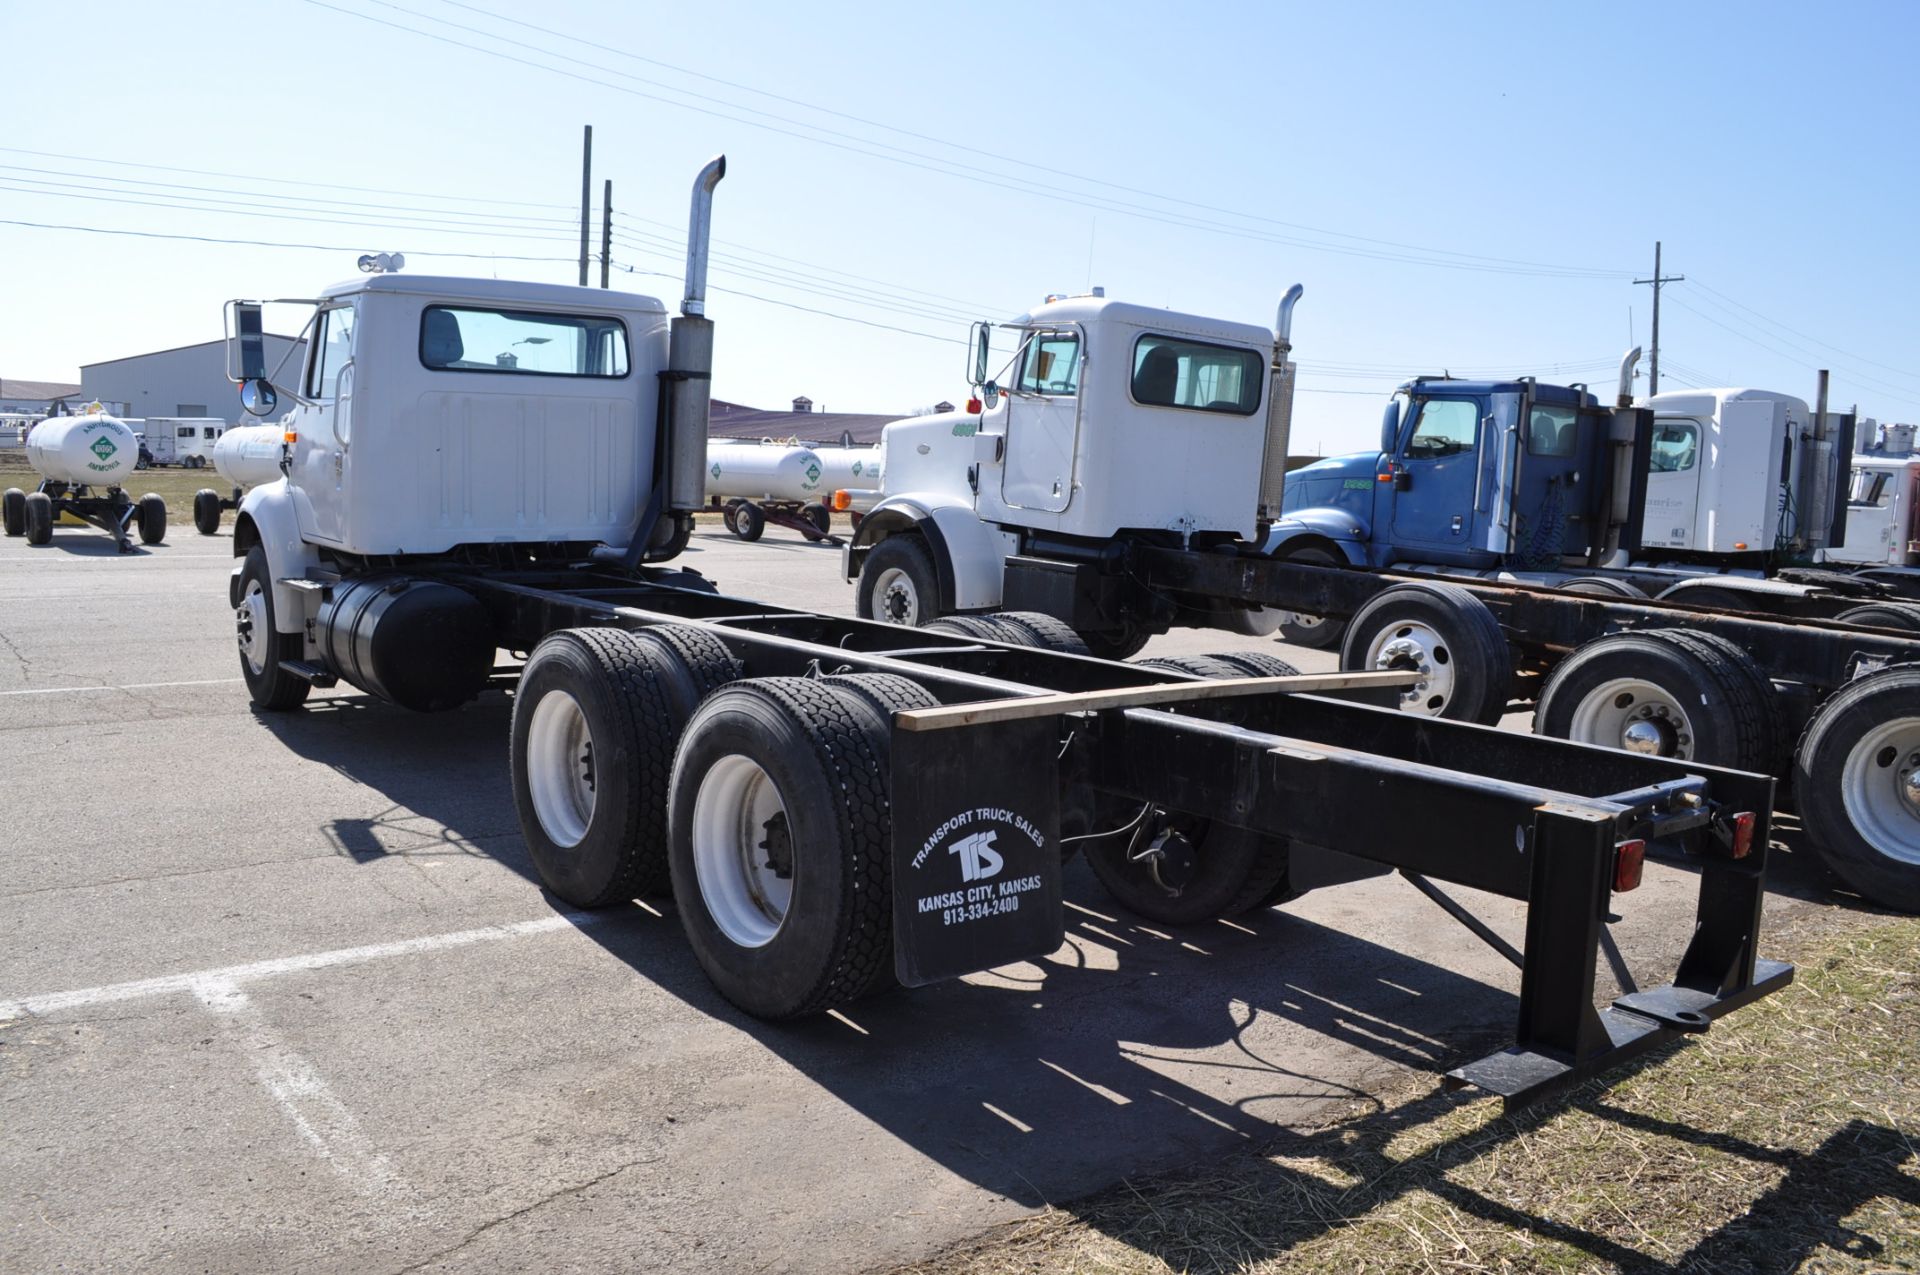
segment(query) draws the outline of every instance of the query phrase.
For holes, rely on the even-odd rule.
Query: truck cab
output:
[[[1379,450],[1332,458],[1299,469],[1288,477],[1282,517],[1267,541],[1270,552],[1307,544],[1336,544],[1351,564],[1378,567],[1410,559],[1477,570],[1558,563],[1567,555],[1586,557],[1606,548],[1606,476],[1615,437],[1615,411],[1603,408],[1581,387],[1560,387],[1528,381],[1475,381],[1420,377],[1402,386],[1384,411]]]

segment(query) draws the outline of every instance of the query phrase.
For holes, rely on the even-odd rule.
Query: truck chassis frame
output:
[[[1103,802],[1195,812],[1288,841],[1294,885],[1304,888],[1397,870],[1520,968],[1519,1016],[1512,1045],[1447,1073],[1450,1085],[1472,1085],[1521,1104],[1610,1068],[1786,985],[1793,968],[1757,955],[1773,783],[1764,777],[1399,713],[1390,706],[1409,674],[1373,673],[1207,682],[1169,671],[761,605],[709,591],[697,575],[661,572],[648,582],[603,569],[534,567],[506,572],[443,564],[407,565],[409,574],[462,588],[488,608],[502,647],[526,651],[562,628],[695,626],[720,639],[749,679],[879,671],[911,678],[942,706],[894,714],[891,806],[895,960],[898,980],[911,987],[1053,953],[1064,940],[1061,826]],[[1033,844],[1002,843],[1008,875],[1039,882],[1038,899],[1017,911],[953,927],[912,896],[912,871],[956,813],[993,804],[1035,811]],[[1695,927],[1671,984],[1634,991],[1606,930],[1615,890],[1637,885],[1639,858],[1647,844],[1696,866],[1701,884]],[[1438,879],[1527,903],[1525,946],[1516,950],[1433,884]],[[1628,991],[1603,1009],[1594,1005],[1597,965],[1603,950]],[[1401,816],[1390,826],[1353,816],[1389,792]],[[332,681],[313,665],[282,665],[323,685]],[[502,668],[494,681],[510,685],[518,669]]]

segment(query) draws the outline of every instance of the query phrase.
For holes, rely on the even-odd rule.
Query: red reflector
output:
[[[1644,840],[1636,839],[1617,843],[1613,887],[1616,892],[1623,892],[1635,889],[1641,884],[1646,844]]]
[[[964,408],[968,414],[980,414],[983,409],[981,400],[976,397],[968,399]]]
[[[1751,853],[1755,819],[1755,815],[1749,811],[1733,815],[1730,821],[1733,835],[1732,840],[1731,857],[1735,859],[1745,858]]]

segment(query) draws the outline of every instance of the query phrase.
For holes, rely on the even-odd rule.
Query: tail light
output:
[[[1640,838],[1617,843],[1613,883],[1614,892],[1625,892],[1638,888],[1642,880],[1646,842]]]
[[[1742,812],[1734,815],[1728,821],[1732,832],[1731,857],[1735,859],[1742,859],[1751,854],[1756,817],[1752,812]]]

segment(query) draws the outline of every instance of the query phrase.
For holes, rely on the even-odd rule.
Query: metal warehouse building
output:
[[[236,424],[244,417],[235,388],[226,377],[226,341],[212,341],[85,365],[81,367],[83,399],[126,403],[132,417],[217,417]],[[281,386],[298,385],[306,342],[269,333],[266,338],[268,370],[279,369],[274,381]]]

